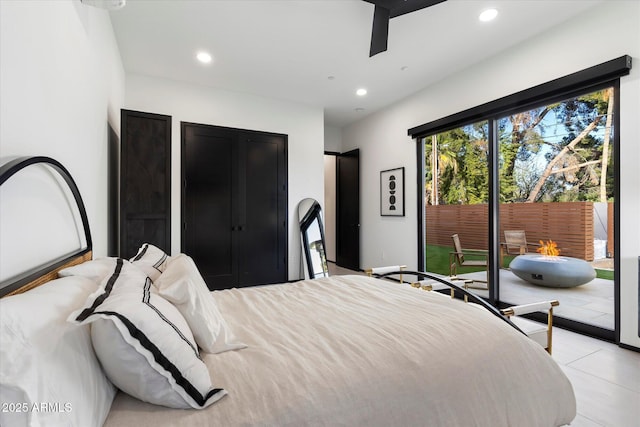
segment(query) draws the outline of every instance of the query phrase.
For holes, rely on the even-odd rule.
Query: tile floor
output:
[[[572,383],[577,401],[577,415],[570,427],[640,427],[640,353],[620,348],[616,345],[555,327],[554,332],[554,342],[553,357],[563,370]],[[329,262],[330,275],[363,274],[339,267]]]
[[[571,425],[573,427],[593,427],[597,426],[618,427],[640,427],[640,353],[621,348],[616,345],[554,327],[554,341],[553,356],[572,383],[577,401],[577,416]]]

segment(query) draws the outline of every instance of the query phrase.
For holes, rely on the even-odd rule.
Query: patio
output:
[[[571,288],[549,288],[531,284],[519,278],[507,269],[500,269],[500,300],[514,304],[525,304],[544,300],[557,299],[560,303],[559,307],[554,308],[554,314],[563,317],[612,330],[614,329],[614,281],[597,278],[586,284]],[[486,272],[458,274],[460,278],[486,280]],[[488,297],[488,290],[470,289],[471,292],[484,297]]]

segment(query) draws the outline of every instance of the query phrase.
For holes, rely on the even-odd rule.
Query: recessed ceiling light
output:
[[[93,6],[104,9],[111,10],[117,10],[123,8],[126,4],[126,0],[81,0],[81,3],[88,5]]]
[[[196,58],[202,63],[207,64],[211,62],[212,61],[212,57],[209,53],[202,51],[201,51],[197,53]]]
[[[367,94],[367,90],[365,88],[361,88],[357,90],[356,93],[359,96],[363,96]]]
[[[359,113],[365,111],[365,109],[360,107],[356,108],[355,107],[354,111]]]
[[[491,21],[497,17],[498,13],[497,9],[492,8],[484,11],[479,15],[479,20],[483,22],[486,22]]]

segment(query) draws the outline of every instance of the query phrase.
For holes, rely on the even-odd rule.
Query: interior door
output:
[[[360,194],[359,171],[359,150],[357,149],[336,156],[337,163],[336,170],[336,183],[337,187],[336,202],[336,265],[353,270],[360,270]]]
[[[222,289],[234,286],[238,276],[238,267],[235,261],[239,243],[233,238],[238,226],[234,221],[238,208],[234,199],[238,186],[237,174],[234,174],[233,164],[238,155],[237,135],[233,132],[201,125],[183,124],[182,151],[183,165],[182,169],[183,183],[183,216],[182,245],[183,251],[193,259],[210,289]]]
[[[287,280],[287,220],[286,149],[286,136],[252,132],[242,134],[240,138],[239,151],[240,178],[238,231],[239,247],[239,275],[238,286],[248,286],[269,283],[279,283]]]
[[[170,182],[171,160],[170,152],[171,124],[171,116],[127,110],[122,109],[121,113],[122,135],[122,145],[120,175],[120,227],[119,256],[125,258],[133,257],[142,243],[150,243],[170,254],[171,218],[170,205],[171,195]]]

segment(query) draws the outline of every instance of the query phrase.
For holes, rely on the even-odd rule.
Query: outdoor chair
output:
[[[538,244],[528,243],[526,239],[526,235],[524,230],[505,230],[504,233],[505,240],[502,245],[507,255],[508,254],[516,254],[521,255],[529,252],[528,247],[535,248],[539,246]]]
[[[457,279],[457,271],[458,267],[484,267],[488,274],[488,254],[486,250],[470,249],[463,249],[459,238],[458,234],[453,234],[452,236],[454,251],[450,253],[449,257],[450,275],[451,279]],[[479,287],[472,285],[474,284],[467,285],[472,288],[488,289],[487,283],[488,281],[488,276],[486,280],[474,280],[473,282],[485,283],[485,286]]]
[[[526,239],[526,234],[524,230],[505,230],[504,233],[505,241],[500,243],[500,265],[502,268],[504,255],[523,255],[529,252],[529,248],[534,249],[532,252],[539,246],[538,244],[528,243]]]

